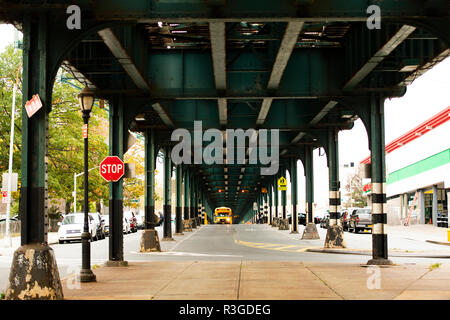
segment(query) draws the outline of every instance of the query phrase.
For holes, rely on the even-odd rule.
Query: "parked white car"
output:
[[[77,240],[81,240],[81,235],[83,231],[84,221],[84,213],[73,213],[66,215],[61,223],[58,231],[58,235],[59,243],[61,244],[67,241]],[[96,242],[97,239],[97,224],[94,218],[89,214],[89,231],[91,234],[91,239]]]
[[[97,225],[97,239],[105,239],[106,235],[105,234],[105,224],[104,220],[99,212],[95,212],[93,213],[89,213],[94,219]]]

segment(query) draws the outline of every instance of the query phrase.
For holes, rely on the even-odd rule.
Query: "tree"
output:
[[[62,199],[69,203],[73,203],[73,174],[83,172],[83,155],[82,118],[78,103],[77,96],[82,85],[74,80],[64,82],[60,81],[61,77],[70,78],[61,69],[54,84],[53,91],[52,108],[49,116],[48,149],[48,194],[51,206],[58,199]],[[0,142],[5,147],[0,149],[0,172],[6,172],[8,167],[12,98],[13,87],[17,72],[21,68],[22,56],[22,51],[10,45],[0,55],[0,109],[3,115],[0,119]],[[108,153],[107,137],[108,131],[107,112],[94,106],[89,123],[90,130],[89,141],[89,169],[97,166]],[[13,171],[18,172],[20,178],[21,150],[21,133],[22,123],[21,118],[23,105],[21,92],[22,86],[22,75],[20,71],[16,100]],[[89,174],[89,201],[96,202],[102,199],[107,202],[109,191],[108,184],[100,176],[98,170],[92,170]],[[83,178],[81,176],[77,184],[78,198],[82,202]],[[12,213],[16,213],[17,206],[15,202],[12,207]],[[17,200],[19,193],[12,196]]]
[[[139,208],[139,198],[145,194],[145,187],[144,183],[145,179],[144,156],[144,146],[142,141],[139,138],[134,145],[128,150],[124,156],[124,162],[134,164],[135,168],[135,178],[124,178],[124,207]]]
[[[347,182],[344,189],[345,189],[350,197],[349,201],[343,204],[346,206],[349,207],[365,207],[368,205],[367,198],[364,193],[363,188],[362,178],[360,177],[359,172],[355,172],[355,173],[347,178]]]

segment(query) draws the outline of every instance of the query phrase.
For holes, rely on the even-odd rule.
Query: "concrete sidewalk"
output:
[[[72,275],[62,280],[65,299],[74,300],[205,300],[280,300],[339,299],[412,299],[416,300],[429,299],[450,299],[450,264],[443,264],[439,266],[421,265],[401,265],[378,268],[363,266],[358,264],[242,261],[196,261],[166,262],[131,262],[128,267],[103,267],[93,270],[97,277],[97,283],[77,283]]]

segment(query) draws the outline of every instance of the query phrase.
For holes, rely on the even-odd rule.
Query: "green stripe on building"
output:
[[[391,184],[424,172],[438,167],[446,164],[450,163],[450,149],[448,149],[422,160],[400,169],[393,172],[388,175],[387,180],[387,184]]]

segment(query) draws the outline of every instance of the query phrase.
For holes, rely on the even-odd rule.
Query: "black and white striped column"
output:
[[[198,216],[200,219],[199,224],[203,224],[204,223],[204,219],[202,207],[202,205],[199,201],[198,206]]]
[[[372,201],[371,205],[373,226],[372,229],[372,240],[373,258],[376,259],[380,258],[383,259],[388,259],[387,241],[386,226],[387,222],[386,205],[386,183],[372,182]]]
[[[264,202],[264,223],[267,224],[268,222],[268,207],[267,202]]]
[[[330,216],[329,225],[331,226],[336,225],[340,225],[339,215],[341,198],[340,191],[329,191],[329,212]]]

